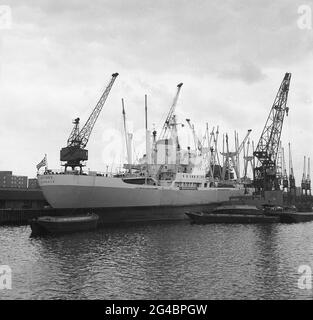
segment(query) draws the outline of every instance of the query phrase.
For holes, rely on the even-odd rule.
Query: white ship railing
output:
[[[93,176],[114,177],[126,178],[135,177],[145,177],[145,175],[143,174],[137,174],[133,173],[131,174],[127,172],[111,172],[91,171],[92,170],[84,171],[80,172],[80,170],[76,170],[72,171],[72,170],[65,171],[61,169],[48,169],[43,172],[43,175],[51,175],[49,174],[57,175],[80,175]]]
[[[69,171],[65,171],[61,169],[49,169],[45,171],[44,170],[43,175],[55,174],[58,175],[78,175],[97,176],[101,176],[112,177],[117,174],[116,173],[108,172],[90,171],[84,171],[80,172],[79,170]]]

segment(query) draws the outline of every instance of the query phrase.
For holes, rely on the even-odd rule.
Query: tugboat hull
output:
[[[81,216],[69,216],[55,217],[49,216],[39,217],[31,220],[30,224],[32,231],[32,235],[52,234],[67,233],[82,231],[92,230],[96,229],[99,217],[94,214],[89,215]]]
[[[280,218],[277,216],[255,215],[251,214],[222,214],[210,213],[206,213],[184,212],[190,219],[192,223],[200,224],[219,223],[229,223],[233,224],[238,223],[242,224],[257,223],[270,223],[279,222]]]
[[[210,212],[185,212],[185,213],[193,223],[203,224],[210,223],[268,223],[279,222],[280,219],[278,215],[265,215],[263,210],[251,205],[226,205],[224,206],[220,206]]]

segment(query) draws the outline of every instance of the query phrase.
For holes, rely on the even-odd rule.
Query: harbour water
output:
[[[313,270],[313,222],[294,224],[283,224],[225,225],[221,224],[201,225],[190,225],[188,221],[182,222],[109,227],[90,232],[40,238],[30,238],[30,226],[12,227],[0,227],[0,265],[9,265],[12,270],[12,289],[0,289],[0,299],[312,299],[313,295],[312,289],[298,289],[299,276],[298,269],[300,265],[309,265]]]

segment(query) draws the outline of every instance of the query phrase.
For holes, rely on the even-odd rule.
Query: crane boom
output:
[[[193,137],[194,141],[195,148],[196,152],[197,150],[201,152],[202,152],[203,145],[202,144],[195,131],[195,129],[194,125],[190,123],[190,119],[186,119],[186,121],[188,124],[192,132]]]
[[[274,189],[277,190],[279,189],[277,174],[276,162],[285,113],[288,115],[289,108],[286,106],[288,95],[291,76],[291,73],[286,73],[284,77],[274,101],[256,149],[253,155],[260,161],[260,165],[254,168],[254,184],[257,192],[269,191]]]
[[[179,83],[177,86],[177,91],[175,96],[171,107],[165,121],[160,135],[161,139],[165,138],[166,133],[169,128],[174,124],[170,123],[172,122],[176,107],[179,96],[183,83]]]
[[[109,94],[112,87],[118,75],[118,73],[114,73],[108,85],[99,100],[89,117],[82,129],[80,131],[78,135],[79,138],[81,142],[80,146],[82,147],[80,148],[85,148],[88,142],[89,138],[94,126],[97,119]],[[69,147],[71,145],[72,145],[70,141]]]
[[[236,152],[238,155],[240,154],[250,134],[252,130],[253,129],[249,129],[247,132],[246,136],[245,137],[238,148]]]

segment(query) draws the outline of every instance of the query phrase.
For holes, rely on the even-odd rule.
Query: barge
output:
[[[210,212],[196,212],[186,211],[185,213],[192,223],[202,224],[215,223],[272,223],[281,221],[279,215],[266,215],[264,211],[256,206],[248,205],[226,205],[218,207]]]

